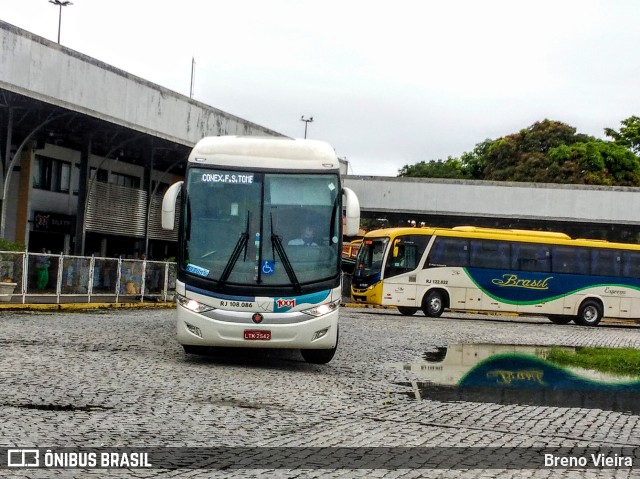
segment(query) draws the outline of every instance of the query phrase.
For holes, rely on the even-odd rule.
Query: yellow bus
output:
[[[463,226],[451,228],[392,228],[373,231],[366,234],[356,260],[351,289],[352,299],[356,302],[378,305],[396,306],[402,315],[413,315],[420,309],[428,317],[439,317],[445,309],[545,315],[555,324],[566,324],[573,320],[578,325],[595,326],[605,317],[640,319],[640,245],[607,242],[599,240],[573,239],[562,233],[521,230],[497,229]]]

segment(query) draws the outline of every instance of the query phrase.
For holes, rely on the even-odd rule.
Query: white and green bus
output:
[[[396,306],[401,314],[412,315],[421,309],[428,317],[439,317],[445,309],[545,315],[556,324],[566,324],[573,320],[578,325],[595,326],[605,317],[640,319],[640,245],[571,238],[563,233],[469,227],[446,228],[389,228],[366,233],[356,261],[351,292],[354,301],[371,304]]]
[[[177,337],[187,353],[199,354],[211,347],[278,348],[299,348],[305,360],[312,363],[326,363],[332,359],[338,345],[338,314],[341,301],[341,247],[343,231],[343,206],[346,211],[344,234],[357,234],[359,223],[359,205],[354,192],[341,186],[339,162],[333,149],[325,142],[281,138],[232,137],[207,137],[198,142],[189,156],[184,182],[173,184],[164,195],[162,223],[164,229],[174,229],[176,205],[180,204],[178,272],[176,287],[177,299]],[[314,240],[308,245],[296,240],[303,225],[311,225],[315,230]]]

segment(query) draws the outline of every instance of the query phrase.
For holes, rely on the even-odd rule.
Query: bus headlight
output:
[[[209,311],[215,309],[214,307],[201,303],[193,299],[190,299],[180,295],[176,295],[176,300],[178,304],[187,309],[196,313],[201,313]]]
[[[307,310],[302,311],[302,312],[311,316],[318,317],[329,313],[336,310],[339,307],[341,300],[337,300],[332,302],[323,304]]]

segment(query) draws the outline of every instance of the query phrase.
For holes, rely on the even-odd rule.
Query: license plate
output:
[[[267,341],[271,339],[271,330],[244,330],[244,340],[260,340]]]

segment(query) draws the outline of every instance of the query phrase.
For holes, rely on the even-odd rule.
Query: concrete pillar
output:
[[[75,234],[74,255],[84,255],[85,245],[85,205],[88,199],[88,184],[89,158],[91,150],[91,135],[86,135],[81,152],[79,178],[78,197],[76,215],[76,225]]]
[[[148,148],[145,151],[144,172],[143,185],[144,189],[147,193],[145,226],[145,236],[144,251],[145,257],[148,257],[149,253],[149,217],[152,189],[152,178],[154,163],[154,153],[153,142],[151,141]]]
[[[20,159],[20,172],[17,201],[16,222],[15,241],[25,244],[28,248],[28,237],[29,225],[28,220],[30,215],[29,206],[29,198],[31,187],[31,169],[34,156],[33,143],[30,143],[23,148]]]

